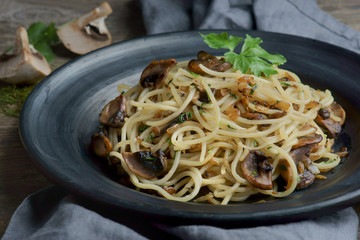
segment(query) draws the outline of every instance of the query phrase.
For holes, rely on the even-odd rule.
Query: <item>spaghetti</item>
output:
[[[345,118],[345,113],[339,104],[335,102],[329,90],[322,91],[314,89],[302,83],[297,75],[287,70],[275,68],[278,73],[267,77],[243,73],[228,66],[220,70],[214,70],[199,63],[195,73],[189,62],[179,62],[172,59],[153,62],[143,73],[146,79],[128,90],[117,98],[117,103],[124,106],[120,126],[110,126],[102,138],[108,139],[111,151],[108,155],[112,165],[117,166],[119,172],[128,176],[133,186],[139,190],[154,190],[162,197],[172,200],[201,202],[205,201],[215,204],[224,204],[246,200],[249,196],[259,193],[276,197],[286,197],[296,189],[304,187],[312,183],[315,178],[327,178],[320,174],[337,166],[345,152],[335,153],[330,149],[334,143],[334,136],[339,133]],[[153,76],[148,71],[161,69],[156,78],[164,77],[160,82],[151,83]],[[279,186],[279,179],[286,183],[284,187]],[[120,116],[112,113],[112,118]]]

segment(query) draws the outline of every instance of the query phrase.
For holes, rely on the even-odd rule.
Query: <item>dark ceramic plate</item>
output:
[[[55,71],[38,85],[27,99],[21,114],[20,131],[24,145],[34,160],[35,165],[53,182],[79,197],[116,211],[130,211],[170,222],[197,223],[204,223],[220,225],[257,225],[293,221],[317,216],[350,206],[360,201],[360,149],[356,147],[360,141],[360,56],[352,52],[318,41],[281,34],[251,31],[228,31],[233,35],[245,36],[246,33],[264,39],[262,46],[270,52],[283,54],[288,61],[283,67],[297,73],[304,82],[316,88],[331,90],[336,100],[343,106],[347,113],[345,132],[350,135],[353,145],[348,159],[342,163],[332,172],[327,175],[328,179],[324,181],[319,180],[307,188],[296,192],[285,198],[280,199],[268,198],[265,203],[238,203],[226,206],[216,206],[208,204],[184,203],[172,201],[149,195],[124,187],[107,177],[94,161],[87,149],[91,135],[97,130],[99,113],[105,104],[118,95],[117,84],[136,85],[143,69],[153,60],[158,59],[175,58],[179,61],[194,58],[199,50],[205,50],[215,55],[222,55],[225,51],[209,49],[197,32],[187,32],[158,35],[136,39],[112,45],[77,58]]]

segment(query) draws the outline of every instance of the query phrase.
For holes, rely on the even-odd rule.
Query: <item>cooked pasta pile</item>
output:
[[[330,91],[316,90],[302,83],[296,74],[286,70],[275,68],[279,73],[268,77],[260,77],[235,70],[231,67],[223,72],[210,69],[200,64],[199,69],[203,74],[193,73],[186,62],[179,62],[170,67],[163,81],[156,86],[145,87],[140,84],[131,88],[121,95],[124,113],[121,127],[109,126],[106,135],[111,145],[110,162],[118,167],[118,171],[128,176],[135,188],[141,190],[154,190],[161,196],[168,199],[179,201],[209,202],[215,204],[224,204],[246,200],[249,196],[259,193],[276,197],[286,197],[296,189],[304,187],[312,183],[315,178],[326,179],[320,172],[325,172],[337,166],[346,152],[335,153],[330,149],[334,143],[334,137],[341,129],[346,114],[339,104],[335,103]],[[278,186],[280,177],[286,186]],[[337,125],[332,130],[327,122]]]

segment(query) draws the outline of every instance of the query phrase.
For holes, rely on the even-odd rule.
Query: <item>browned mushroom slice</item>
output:
[[[257,113],[243,112],[242,114],[241,112],[241,117],[246,118],[252,120],[262,120],[268,118],[263,114]]]
[[[333,102],[330,106],[331,111],[333,112],[335,116],[339,117],[341,119],[340,124],[341,125],[343,125],[344,122],[346,117],[346,114],[344,110],[341,106],[341,105],[335,102]]]
[[[112,150],[112,146],[109,139],[105,136],[103,132],[99,132],[101,133],[95,133],[91,138],[91,148],[94,153],[98,156],[103,157],[107,157],[108,155],[111,151]]]
[[[272,179],[271,181],[272,174],[271,170],[273,169],[272,165],[269,163],[263,153],[259,151],[250,151],[246,157],[240,164],[240,168],[246,180],[253,186],[260,189],[265,190],[272,190]]]
[[[100,116],[100,122],[105,125],[110,126],[108,127],[118,128],[122,127],[124,123],[124,119],[126,115],[126,99],[124,95],[120,95],[108,103],[103,109]]]
[[[303,136],[298,138],[298,143],[294,145],[293,144],[292,150],[308,145],[320,143],[323,139],[322,135],[318,134],[314,134],[310,136]]]
[[[163,82],[166,77],[169,70],[177,64],[175,63],[177,63],[175,59],[165,59],[167,60],[163,60],[153,61],[144,69],[140,78],[140,85],[144,88],[153,87],[156,89],[160,88]]]
[[[206,51],[201,51],[199,52],[198,53],[198,59],[194,59],[189,62],[188,65],[189,71],[202,75],[206,75],[207,74],[203,72],[200,67],[200,64],[206,67],[207,68],[214,70],[214,71],[223,72],[227,70],[232,67],[232,63],[227,62],[223,59],[220,60],[214,56],[205,52]]]
[[[309,185],[313,183],[315,179],[315,175],[310,171],[306,169],[305,170],[303,173],[299,174],[297,181],[298,181],[297,186],[298,189],[307,187]]]
[[[163,151],[160,149],[154,153],[147,151],[140,151],[132,153],[128,152],[121,153],[130,171],[139,176],[143,178],[148,179],[154,178],[160,176],[166,169],[167,164],[167,160]]]
[[[271,119],[277,119],[282,117],[288,114],[286,113],[288,112],[283,111],[281,112],[277,112],[269,115],[268,118]]]
[[[333,102],[328,108],[324,109],[320,109],[316,118],[315,117],[315,122],[326,131],[327,135],[331,138],[335,138],[337,134],[341,132],[342,128],[341,127],[345,121],[346,115],[344,110],[340,105],[335,102]],[[331,111],[337,118],[338,116],[341,120],[339,122],[334,120],[331,117],[330,119],[330,115]]]

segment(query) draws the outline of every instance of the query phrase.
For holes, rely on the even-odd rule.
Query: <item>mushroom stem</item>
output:
[[[51,70],[49,65],[45,58],[29,44],[29,41],[26,29],[20,26],[17,31],[15,49],[13,54],[4,54],[0,56],[0,79],[6,82],[15,84],[22,83],[33,83],[42,78],[50,74]]]
[[[103,2],[100,6],[94,9],[90,12],[81,17],[77,20],[77,26],[78,24],[79,28],[83,28],[91,22],[99,18],[105,17],[112,13],[112,9],[109,4],[110,3],[104,2]]]

